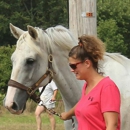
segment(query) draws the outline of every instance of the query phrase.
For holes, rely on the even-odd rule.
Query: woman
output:
[[[75,115],[77,119],[78,123],[78,130],[120,130],[120,94],[118,89],[114,82],[108,77],[104,77],[100,72],[98,66],[98,62],[99,60],[103,60],[103,56],[105,51],[105,48],[103,42],[99,39],[95,37],[86,35],[82,35],[84,36],[79,37],[79,45],[76,46],[72,48],[69,54],[69,64],[71,68],[71,71],[75,74],[77,79],[86,81],[83,87],[82,91],[82,95],[78,103],[71,109],[67,112],[61,113],[61,118],[62,120],[66,120],[70,119]]]

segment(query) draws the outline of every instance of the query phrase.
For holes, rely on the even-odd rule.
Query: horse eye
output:
[[[30,58],[28,59],[27,59],[26,63],[29,65],[33,64],[35,60],[31,58]]]

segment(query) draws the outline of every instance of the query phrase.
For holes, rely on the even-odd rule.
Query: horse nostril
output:
[[[18,110],[18,105],[14,102],[13,101],[12,109],[17,110]]]

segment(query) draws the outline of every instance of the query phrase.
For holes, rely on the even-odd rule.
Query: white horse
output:
[[[11,80],[15,81],[25,86],[29,87],[36,83],[47,71],[48,67],[53,73],[53,78],[61,93],[66,111],[73,107],[77,102],[80,98],[82,86],[85,81],[80,81],[76,79],[74,74],[70,70],[68,63],[68,53],[72,47],[76,45],[77,41],[71,34],[69,30],[61,26],[51,27],[45,30],[45,31],[39,28],[35,28],[31,26],[27,26],[28,31],[24,31],[19,28],[14,26],[10,23],[10,29],[14,37],[18,39],[16,49],[13,54],[11,58],[13,66],[11,77]],[[130,69],[130,60],[122,55],[113,53],[106,53],[104,56],[104,60],[100,61],[99,63],[102,68],[101,70],[106,75],[110,76],[111,79],[113,79],[119,88],[122,97],[121,116],[121,130],[129,130],[130,126],[130,114],[129,116],[130,104],[129,100],[130,98],[130,86],[129,88],[130,82],[129,77]],[[4,101],[4,105],[11,113],[16,114],[20,114],[24,111],[26,102],[28,98],[28,95],[26,91],[18,88],[14,84],[8,86],[6,97]],[[65,121],[65,130],[72,130],[71,121]],[[38,84],[43,87],[45,84],[49,82],[49,76],[46,76],[43,81]],[[49,68],[48,64],[48,58],[51,53],[53,59]],[[77,123],[75,118],[76,125]],[[50,62],[50,57],[49,60]]]

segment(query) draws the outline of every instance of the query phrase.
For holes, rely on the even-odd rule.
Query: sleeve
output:
[[[102,113],[109,111],[114,111],[120,113],[120,101],[121,103],[120,98],[120,94],[119,90],[115,84],[114,83],[110,84],[108,86],[104,87],[103,88],[101,94],[101,109]]]
[[[53,90],[53,91],[57,89],[58,89],[54,81],[51,81],[51,86]]]

